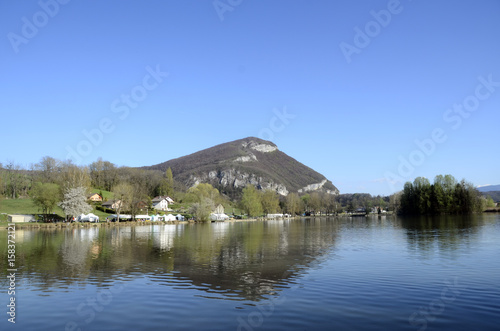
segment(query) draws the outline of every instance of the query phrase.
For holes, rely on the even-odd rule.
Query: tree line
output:
[[[460,214],[481,211],[489,201],[481,197],[472,184],[463,180],[459,182],[451,175],[437,175],[432,185],[427,178],[419,177],[412,182],[406,183],[402,191],[390,196],[373,196],[363,193],[334,195],[319,191],[300,194],[292,192],[286,196],[281,196],[274,190],[261,190],[251,185],[244,188],[239,195],[229,197],[209,184],[200,184],[196,187],[188,188],[176,181],[170,167],[164,172],[157,170],[147,170],[139,168],[119,167],[110,162],[99,159],[87,166],[78,166],[69,161],[62,161],[46,156],[41,159],[39,163],[33,164],[26,169],[11,161],[4,165],[0,164],[0,198],[31,198],[43,214],[49,214],[59,205],[67,215],[75,216],[76,211],[84,213],[90,209],[86,204],[87,195],[92,191],[101,190],[112,192],[115,199],[123,201],[115,210],[118,214],[126,212],[136,216],[144,207],[151,208],[151,199],[156,196],[169,196],[178,202],[186,205],[186,211],[201,220],[207,220],[211,212],[220,204],[238,209],[252,217],[276,213],[287,213],[292,215],[313,214],[329,215],[362,210],[369,212],[375,210],[387,210],[405,214]]]
[[[432,185],[427,178],[421,177],[416,178],[413,183],[409,182],[405,183],[403,191],[399,193],[399,198],[400,202],[399,213],[403,214],[422,215],[451,214],[470,214],[476,212],[481,212],[488,205],[488,200],[481,195],[472,183],[462,180],[459,182],[451,175],[437,175]]]

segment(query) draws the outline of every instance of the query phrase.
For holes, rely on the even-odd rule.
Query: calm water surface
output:
[[[7,231],[0,231],[2,287],[0,296],[3,307],[0,324],[1,330],[331,330],[500,330],[500,215],[479,215],[468,217],[408,218],[384,217],[358,218],[322,218],[282,221],[140,226],[135,227],[23,230],[16,230],[16,325],[7,322],[8,285],[7,276]]]

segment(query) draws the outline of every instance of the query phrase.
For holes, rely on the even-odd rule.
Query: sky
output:
[[[273,141],[280,150],[324,175],[343,193],[362,192],[385,195],[401,190],[405,182],[420,176],[432,179],[439,174],[449,174],[477,185],[500,184],[498,141],[500,116],[500,1],[445,1],[403,0],[399,1],[213,0],[142,1],[52,0],[29,1],[3,0],[0,4],[0,109],[2,128],[0,148],[0,163],[12,162],[28,167],[46,155],[86,166],[100,157],[119,166],[153,165],[222,143],[251,136]]]

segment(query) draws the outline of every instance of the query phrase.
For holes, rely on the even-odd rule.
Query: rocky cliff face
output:
[[[285,196],[292,192],[322,191],[332,194],[339,194],[338,189],[325,177],[280,151],[274,143],[253,137],[249,137],[209,148],[184,157],[146,168],[165,171],[169,167],[171,168],[175,179],[182,182],[189,187],[202,183],[209,183],[220,190],[231,195],[236,193],[249,184],[254,185],[260,189],[272,189]]]
[[[232,168],[220,171],[211,171],[207,174],[202,174],[198,176],[192,175],[190,178],[188,185],[190,186],[194,186],[200,183],[211,183],[214,187],[221,186],[225,188],[229,187],[237,190],[243,188],[248,185],[253,185],[262,190],[270,189],[274,190],[281,195],[286,196],[289,192],[285,185],[277,183],[264,177],[253,174],[242,172],[236,169]]]

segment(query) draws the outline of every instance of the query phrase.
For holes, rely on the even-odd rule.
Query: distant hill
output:
[[[189,155],[144,168],[148,169],[164,171],[170,167],[175,179],[190,187],[202,182],[211,184],[222,192],[233,197],[241,192],[242,188],[251,183],[261,189],[272,189],[285,196],[290,192],[302,192],[318,190],[333,194],[339,194],[338,189],[324,176],[280,151],[274,143],[253,137],[243,139],[221,144]]]
[[[500,191],[500,185],[485,185],[487,186],[482,186],[477,188],[478,191],[481,192],[487,192],[496,191]]]

